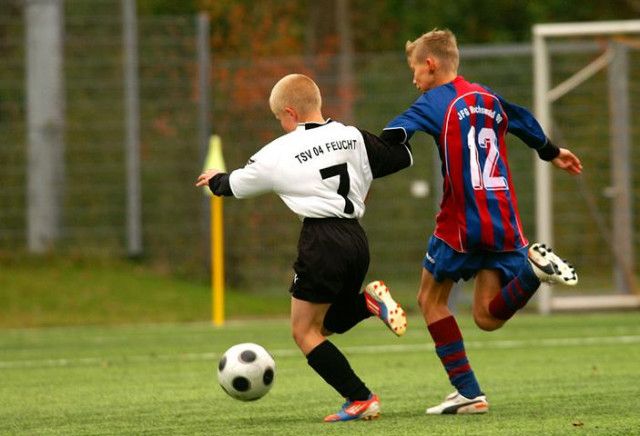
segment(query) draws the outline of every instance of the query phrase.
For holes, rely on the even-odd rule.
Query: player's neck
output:
[[[298,122],[301,123],[317,123],[322,124],[326,122],[326,120],[323,116],[320,110],[315,112],[311,113],[305,117],[299,119]]]
[[[435,83],[436,83],[434,87],[437,86],[441,86],[447,84],[451,82],[458,76],[457,72],[452,72],[454,73],[448,73],[440,75],[442,76],[437,77]]]

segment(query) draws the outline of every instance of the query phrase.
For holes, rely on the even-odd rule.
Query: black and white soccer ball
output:
[[[261,346],[253,343],[242,343],[233,346],[226,351],[219,362],[218,369],[218,377],[220,385],[227,394],[236,399],[243,401],[253,401],[261,398],[269,392],[274,382],[276,370],[276,365],[272,355]]]

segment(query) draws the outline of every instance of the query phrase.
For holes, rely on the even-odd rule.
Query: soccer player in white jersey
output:
[[[379,317],[398,337],[406,331],[406,319],[404,311],[393,299],[382,281],[371,282],[361,294],[360,290],[369,265],[369,250],[367,238],[358,221],[365,212],[365,199],[373,179],[393,173],[412,164],[411,150],[404,137],[385,142],[371,133],[322,117],[320,90],[311,78],[299,74],[291,74],[281,79],[272,90],[269,102],[272,111],[287,133],[268,144],[250,158],[246,166],[225,174],[216,169],[208,169],[199,176],[196,187],[209,186],[215,195],[245,198],[274,191],[303,222],[298,244],[298,256],[293,266],[295,275],[291,288],[291,325],[293,338],[312,368],[346,400],[341,410],[324,418],[328,422],[370,419],[379,415],[379,400],[355,373],[346,358],[326,337],[333,333],[343,333],[373,314]]]

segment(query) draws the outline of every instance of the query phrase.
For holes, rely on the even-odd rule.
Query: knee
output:
[[[435,292],[422,289],[418,292],[417,299],[418,305],[425,316],[429,313],[440,312],[443,308],[447,308],[447,295],[445,294]]]
[[[291,333],[294,341],[300,348],[303,343],[304,343],[304,338],[305,340],[306,335],[305,333],[298,329],[292,329]]]
[[[417,299],[418,307],[422,310],[424,310],[424,308],[426,305],[425,297],[423,292],[421,291],[419,291],[416,298]]]
[[[427,309],[433,305],[430,301],[430,296],[429,294],[426,290],[420,289],[417,295],[417,302],[419,307],[422,311],[424,313]]]
[[[481,330],[486,331],[493,331],[497,329],[498,327],[496,326],[491,322],[486,319],[487,318],[474,317],[474,320],[476,324]]]
[[[321,330],[321,332],[322,336],[327,337],[332,335],[335,333],[336,333],[340,334],[344,332],[336,331],[335,332],[328,329],[324,326],[323,326]]]
[[[493,331],[499,329],[503,325],[505,321],[498,319],[493,317],[488,314],[477,312],[479,311],[474,311],[474,320],[476,324],[481,330],[488,331]]]

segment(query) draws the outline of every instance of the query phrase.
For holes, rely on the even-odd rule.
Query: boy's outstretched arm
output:
[[[198,178],[196,185],[198,187],[203,187],[208,186],[213,194],[217,196],[230,196],[234,195],[231,189],[229,179],[229,174],[214,168],[205,170]]]

